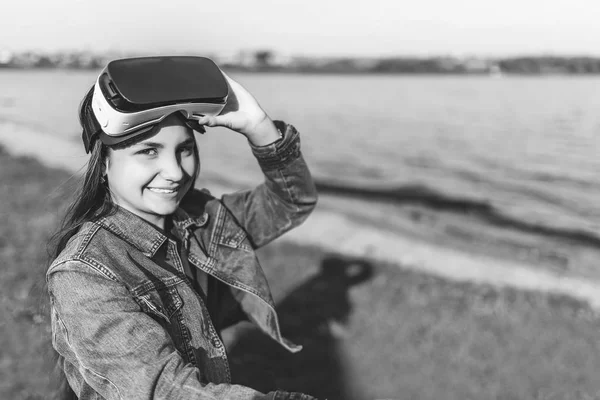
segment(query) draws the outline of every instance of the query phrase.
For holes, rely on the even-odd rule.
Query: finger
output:
[[[216,127],[220,126],[230,128],[231,126],[231,121],[227,118],[223,116],[205,116],[198,119],[198,123],[209,127]]]
[[[212,116],[204,116],[197,119],[197,122],[201,125],[212,127],[215,126],[216,122],[214,117]]]
[[[219,126],[229,128],[229,129],[233,129],[233,124],[229,116],[222,115],[218,115],[218,116],[213,117],[214,126]]]

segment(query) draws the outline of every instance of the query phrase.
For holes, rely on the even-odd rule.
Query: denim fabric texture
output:
[[[219,333],[220,326],[213,321],[203,298],[192,286],[184,271],[181,254],[185,255],[190,266],[208,274],[229,291],[229,297],[240,312],[240,317],[252,321],[265,333],[291,352],[302,349],[282,336],[268,284],[254,251],[303,222],[315,206],[317,199],[316,189],[300,150],[300,138],[294,127],[276,121],[284,137],[272,145],[260,147],[250,145],[266,180],[254,189],[225,195],[217,199],[204,190],[193,189],[186,196],[172,218],[173,224],[168,236],[139,217],[118,206],[110,216],[85,223],[50,267],[46,275],[51,304],[52,341],[61,358],[68,381],[80,399],[313,399],[305,394],[276,391],[264,395],[250,388],[232,384],[226,351]],[[173,238],[178,240],[183,248],[179,253]]]

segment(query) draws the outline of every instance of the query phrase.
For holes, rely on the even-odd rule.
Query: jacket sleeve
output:
[[[223,195],[222,202],[248,234],[250,240],[255,248],[263,246],[289,230],[299,225],[306,219],[317,203],[317,195],[316,188],[309,170],[300,150],[300,140],[299,135],[295,128],[280,121],[274,122],[283,135],[282,139],[270,145],[259,147],[250,144],[253,153],[256,158],[265,177],[265,181],[254,189]]]
[[[143,312],[123,285],[82,262],[70,262],[74,268],[61,268],[48,276],[48,286],[52,307],[53,345],[64,358],[64,368],[71,387],[80,396],[92,388],[105,399],[265,399],[288,398],[286,394],[277,391],[264,395],[250,388],[231,384],[201,384],[199,378],[200,371],[190,364],[186,364],[175,348],[170,337],[159,324]],[[76,370],[83,379],[78,379]]]

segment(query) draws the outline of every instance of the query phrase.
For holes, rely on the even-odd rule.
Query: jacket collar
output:
[[[168,237],[165,232],[157,228],[140,217],[121,207],[115,206],[115,211],[97,221],[98,223],[105,228],[123,239],[135,247],[149,257],[153,257],[161,246],[167,241]],[[185,237],[184,231],[193,228],[204,226],[208,221],[208,214],[206,213],[199,217],[190,217],[183,209],[178,208],[172,216],[173,226],[171,233],[177,237]]]
[[[180,230],[184,230],[202,227],[206,225],[208,221],[209,216],[207,212],[203,212],[203,214],[197,217],[191,216],[183,209],[180,206],[175,212],[172,217],[173,219],[174,227]]]

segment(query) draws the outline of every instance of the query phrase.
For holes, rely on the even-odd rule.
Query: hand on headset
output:
[[[272,143],[280,138],[280,134],[271,119],[261,107],[253,95],[240,84],[228,76],[227,74],[223,73],[229,85],[229,93],[226,105],[219,115],[215,116],[205,116],[197,120],[199,124],[211,127],[225,127],[245,135],[255,146],[263,146]]]

